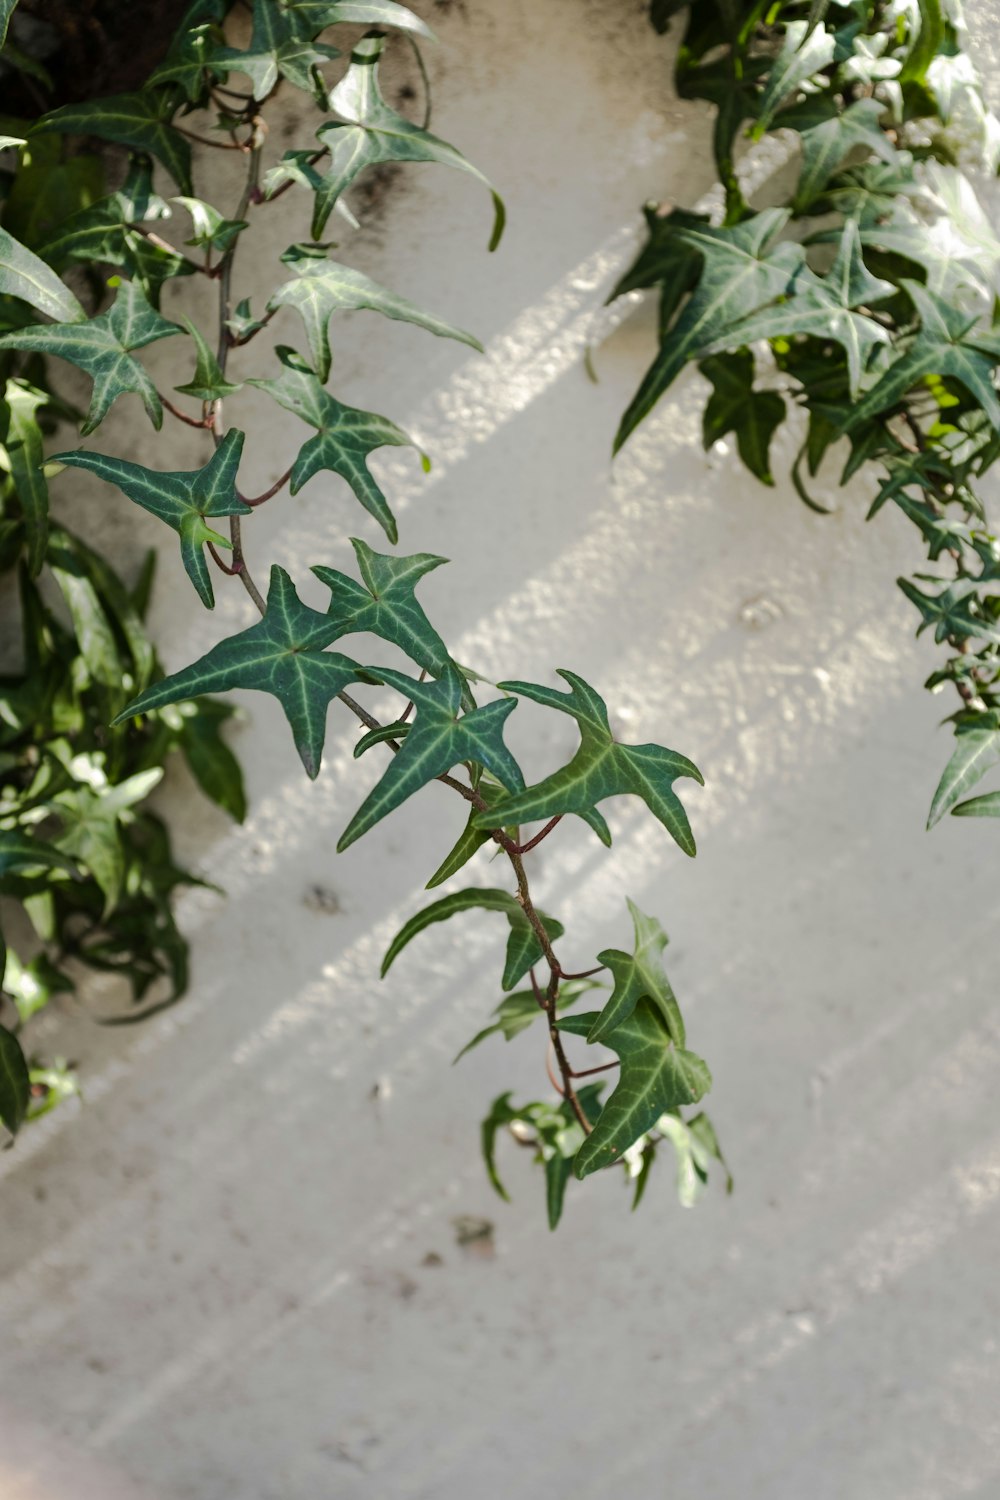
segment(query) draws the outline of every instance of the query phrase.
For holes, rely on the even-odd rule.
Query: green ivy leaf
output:
[[[330,166],[317,189],[312,228],[313,239],[318,239],[339,197],[367,167],[390,162],[435,162],[468,172],[490,187],[494,205],[494,225],[489,248],[494,249],[502,236],[505,214],[502,201],[485,177],[453,147],[393,111],[381,96],[376,68],[385,42],[381,36],[366,36],[354,48],[349,69],[330,95],[330,106],[346,123],[327,123],[316,134],[331,154]]]
[[[30,1099],[30,1081],[27,1064],[18,1040],[9,1030],[0,1025],[0,1120],[12,1135],[16,1135],[26,1116]]]
[[[338,852],[346,848],[421,787],[465,760],[483,765],[508,789],[519,790],[524,784],[519,767],[503,741],[503,723],[516,706],[514,699],[503,699],[459,716],[464,682],[458,669],[449,661],[438,681],[419,681],[385,668],[367,668],[372,678],[398,690],[416,705],[415,720],[399,751],[351,821],[338,842]]]
[[[935,633],[935,641],[939,643],[951,637],[962,638],[972,635],[1000,645],[1000,629],[991,621],[976,613],[978,581],[970,578],[959,579],[936,595],[925,594],[906,578],[899,578],[896,583],[921,614],[921,622],[917,629],[918,635],[933,624]]]
[[[426,889],[432,889],[443,883],[465,865],[483,845],[492,839],[492,832],[475,826],[475,807],[470,811],[465,827],[454,845],[426,884]],[[490,808],[505,795],[503,788],[484,778],[479,783],[479,794]]]
[[[3,46],[6,40],[7,31],[11,17],[19,0],[0,0],[0,46]]]
[[[501,1034],[508,1043],[547,1013],[540,1006],[533,990],[529,989],[505,995],[492,1012],[498,1019],[481,1030],[462,1048],[453,1061],[454,1064],[490,1036]],[[595,987],[595,981],[585,980],[566,983],[560,986],[555,1008],[560,1012],[572,1004],[584,993]]]
[[[581,744],[570,763],[535,785],[498,803],[493,810],[477,814],[475,822],[478,827],[496,827],[548,819],[558,814],[574,813],[593,817],[598,802],[613,795],[629,794],[638,795],[684,851],[693,857],[696,845],[684,808],[671,786],[678,777],[691,777],[703,786],[702,774],[690,760],[676,752],[654,744],[634,746],[615,742],[608,720],[606,705],[593,688],[573,672],[561,669],[558,674],[571,685],[568,693],[531,683],[509,681],[498,684],[500,688],[573,716],[580,726]]]
[[[280,345],[276,352],[284,367],[281,376],[274,380],[252,379],[247,382],[266,391],[277,403],[317,429],[317,435],[302,446],[292,468],[290,489],[293,495],[317,472],[333,471],[345,479],[364,508],[380,523],[392,543],[397,542],[397,525],[384,495],[367,468],[367,457],[382,446],[417,446],[388,418],[342,404],[326,391],[314,372],[294,350]]]
[[[67,324],[83,322],[86,318],[86,313],[75,297],[45,262],[12,237],[6,230],[0,228],[0,293],[20,299],[50,317]]]
[[[97,590],[86,566],[64,533],[52,533],[49,544],[47,558],[51,571],[69,610],[80,656],[85,664],[93,681],[115,694],[121,693],[124,671],[114,631]]]
[[[339,56],[339,49],[313,42],[317,29],[310,18],[304,16],[296,9],[283,9],[273,0],[253,0],[251,41],[247,51],[224,47],[213,55],[212,66],[240,71],[251,80],[254,97],[260,101],[271,93],[281,77],[322,101],[324,96],[322,80],[317,71],[322,64]]]
[[[184,15],[164,60],[152,73],[148,81],[150,85],[173,84],[182,88],[189,104],[197,104],[206,93],[207,80],[224,71],[213,65],[222,40],[221,25],[228,7],[224,0],[197,0]]]
[[[617,452],[688,361],[706,350],[729,326],[784,293],[803,260],[802,246],[785,242],[770,250],[771,241],[788,220],[788,210],[772,208],[730,228],[684,228],[676,231],[677,236],[702,254],[704,266],[697,285],[622,418],[613,449]]]
[[[62,266],[71,261],[100,262],[125,269],[129,278],[140,285],[155,308],[163,282],[176,277],[194,274],[195,264],[157,240],[143,225],[171,217],[170,206],[152,188],[152,163],[147,155],[132,156],[127,180],[117,191],[70,215],[57,224],[39,248],[46,260],[56,266]]]
[[[131,500],[179,533],[183,566],[207,609],[214,607],[214,590],[203,547],[210,541],[226,549],[232,544],[206,524],[206,520],[252,513],[250,507],[238,495],[236,480],[245,434],[232,428],[201,470],[160,472],[109,455],[79,451],[57,455],[55,460],[66,465],[81,468],[118,487]]]
[[[634,929],[635,945],[632,955],[616,949],[607,949],[598,954],[598,962],[610,971],[614,980],[614,989],[607,1003],[595,1020],[587,1038],[590,1043],[601,1041],[632,1014],[639,1001],[645,999],[658,1010],[676,1046],[683,1047],[685,1043],[685,1029],[679,1006],[662,964],[661,955],[669,940],[659,920],[644,914],[630,898],[626,898]]]
[[[566,1190],[573,1173],[574,1159],[586,1137],[569,1101],[564,1099],[555,1112],[558,1122],[553,1129],[539,1128],[539,1143],[545,1169],[547,1218],[550,1230],[555,1231],[561,1219]],[[585,1116],[593,1125],[600,1116],[600,1095],[603,1085],[598,1083],[584,1086],[577,1091],[577,1100]]]
[[[0,831],[0,880],[9,874],[45,868],[59,869],[77,877],[78,870],[75,862],[51,844],[31,837],[20,831]]]
[[[604,1037],[604,1044],[620,1056],[621,1070],[616,1087],[606,1102],[594,1128],[575,1157],[574,1172],[579,1179],[616,1160],[654,1125],[660,1116],[683,1105],[695,1103],[711,1088],[711,1074],[703,1059],[677,1046],[659,1013],[648,999],[640,999],[630,1017]],[[598,1018],[596,1012],[563,1017],[557,1023],[560,1030],[586,1037]]]
[[[209,693],[240,688],[271,693],[278,699],[289,723],[298,752],[310,779],[318,775],[324,743],[328,705],[349,683],[358,680],[359,665],[343,655],[323,649],[337,636],[337,623],[302,604],[286,571],[274,564],[271,571],[265,614],[259,622],[238,634],[223,640],[196,662],[146,689],[117,716],[115,723],[153,709]]]
[[[42,435],[37,418],[39,408],[48,404],[48,394],[21,380],[9,379],[6,384],[4,396],[6,416],[0,436],[6,448],[11,476],[21,505],[26,535],[28,569],[31,576],[37,576],[44,561],[48,538],[49,501],[47,484],[42,468],[44,456]]]
[[[850,431],[873,416],[890,411],[916,385],[929,376],[946,376],[957,380],[984,410],[995,428],[1000,428],[1000,406],[993,386],[992,371],[1000,352],[996,337],[976,328],[976,316],[962,312],[915,281],[903,280],[901,284],[912,301],[920,320],[920,329],[909,346],[885,371],[872,387],[851,410],[843,425],[843,431]]]
[[[315,368],[322,383],[328,379],[331,366],[328,323],[334,312],[369,309],[393,319],[412,323],[438,336],[454,339],[482,352],[482,346],[472,335],[430,314],[424,313],[411,302],[379,285],[358,271],[328,259],[324,250],[315,247],[294,245],[283,254],[282,260],[293,268],[294,276],[273,293],[266,306],[272,312],[285,305],[294,308],[303,318]]]
[[[406,7],[391,0],[286,0],[285,9],[299,17],[311,28],[314,35],[329,26],[345,23],[361,24],[370,27],[389,27],[408,31],[431,41],[435,40],[433,32],[422,20]]]
[[[460,911],[479,909],[504,912],[510,928],[501,986],[506,991],[512,990],[542,955],[541,944],[524,911],[514,895],[495,888],[469,888],[446,896],[417,912],[404,925],[393,939],[383,958],[381,972],[383,979],[399,954],[418,934],[429,926],[449,919]],[[554,941],[563,935],[564,927],[556,920],[539,911],[539,917],[550,940]]]
[[[753,135],[757,140],[769,129],[780,104],[794,91],[832,62],[836,45],[834,35],[825,29],[810,26],[806,20],[794,20],[787,23],[781,50],[770,68],[768,79],[759,103],[759,112]]]
[[[210,402],[233,395],[241,389],[241,383],[230,382],[223,375],[216,356],[198,327],[185,316],[184,323],[196,346],[196,368],[192,381],[174,387],[179,393],[189,395],[204,402]]]
[[[221,254],[225,254],[248,224],[247,220],[229,220],[210,204],[196,198],[185,196],[177,196],[172,200],[185,208],[191,218],[193,233],[184,243],[203,249],[215,249]]]
[[[246,817],[247,805],[242,770],[238,761],[221,734],[221,725],[232,717],[233,707],[210,698],[200,698],[185,707],[193,712],[183,712],[179,743],[189,768],[202,791],[237,822],[242,823]]]
[[[842,227],[837,257],[829,272],[820,278],[807,267],[801,267],[789,282],[784,300],[759,311],[726,330],[724,336],[708,346],[709,352],[762,340],[810,336],[838,342],[846,353],[851,396],[855,396],[874,349],[890,342],[888,331],[855,308],[884,300],[896,291],[893,284],[870,275],[863,261],[857,224],[850,220]]]
[[[95,136],[148,153],[161,161],[184,194],[192,194],[190,143],[169,123],[175,104],[170,90],[127,93],[65,105],[43,116],[33,128],[40,132],[54,131],[66,133]]]
[[[951,809],[952,815],[962,817],[1000,817],[1000,792],[994,791],[963,802]]]
[[[745,465],[763,484],[774,485],[769,458],[770,443],[775,431],[785,417],[785,401],[776,391],[754,391],[754,359],[748,349],[741,349],[731,353],[717,354],[700,362],[699,370],[712,384],[714,390],[703,411],[703,443],[706,450],[730,432],[735,433],[739,454]]]
[[[312,572],[332,592],[327,614],[337,622],[339,634],[370,633],[397,646],[420,667],[439,677],[452,661],[446,647],[415,596],[415,587],[423,577],[446,562],[445,558],[423,553],[400,557],[377,553],[360,539],[351,538],[363,584],[327,566],[314,566]]]
[[[995,711],[977,716],[970,722],[958,724],[956,735],[956,747],[943,773],[933,798],[927,823],[928,830],[951,810],[992,767],[1000,763],[1000,715]]]
[[[138,393],[155,428],[162,426],[162,406],[153,381],[134,355],[134,350],[183,331],[157,314],[140,288],[132,282],[122,282],[112,307],[107,312],[86,321],[27,328],[0,338],[0,348],[56,354],[81,368],[92,377],[94,384],[90,409],[80,431],[84,436],[94,431],[118,397],[128,392]]]
[[[898,154],[878,122],[886,109],[880,101],[872,98],[862,98],[842,109],[830,96],[816,96],[782,114],[782,126],[799,131],[802,160],[792,211],[800,215],[813,203],[850,153],[864,148],[887,164],[893,164]]]

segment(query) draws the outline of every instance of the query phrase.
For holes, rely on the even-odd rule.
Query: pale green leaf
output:
[[[294,275],[273,293],[266,307],[272,311],[284,306],[294,308],[303,318],[315,369],[323,383],[330,374],[331,360],[327,323],[335,312],[365,309],[376,311],[390,318],[415,324],[436,335],[454,339],[482,352],[482,347],[472,335],[420,309],[406,299],[372,281],[361,272],[328,259],[322,247],[295,245],[285,252],[281,259],[292,268]]]

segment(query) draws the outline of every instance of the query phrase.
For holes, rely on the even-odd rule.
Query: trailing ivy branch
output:
[[[758,0],[739,7],[728,0],[694,0],[687,12],[675,70],[678,94],[715,105],[714,153],[724,199],[718,222],[678,207],[647,207],[648,241],[612,295],[654,287],[660,294],[659,351],[622,419],[615,446],[621,446],[691,361],[713,387],[702,414],[705,447],[732,433],[741,460],[762,483],[772,484],[771,439],[785,420],[799,433],[800,447],[790,476],[804,502],[823,511],[810,485],[827,458],[846,447],[839,483],[870,473],[877,484],[869,517],[891,502],[917,526],[934,569],[897,582],[950,657],[926,682],[934,692],[949,684],[957,691],[956,746],[931,801],[928,828],[945,815],[1000,817],[1000,790],[968,798],[968,793],[1000,760],[1000,543],[976,486],[1000,454],[1000,403],[998,399],[1000,244],[975,196],[968,170],[996,173],[1000,157],[1000,123],[987,110],[969,53],[958,0],[811,0]],[[773,131],[793,132],[798,145],[798,179],[783,205],[756,211],[745,200],[735,163],[741,136],[756,140]],[[653,0],[652,22],[663,31],[685,7],[676,0]]]
[[[364,727],[354,755],[388,755],[384,771],[338,839],[343,851],[425,785],[439,780],[468,805],[466,827],[427,884],[436,889],[488,845],[505,854],[513,888],[473,886],[444,895],[412,916],[385,953],[383,975],[423,930],[467,910],[501,912],[509,929],[496,1019],[468,1047],[498,1032],[508,1039],[541,1019],[555,1102],[495,1100],[481,1130],[489,1178],[505,1197],[495,1158],[497,1134],[504,1127],[544,1165],[548,1219],[556,1226],[569,1179],[623,1163],[639,1202],[660,1142],[669,1141],[677,1157],[681,1197],[689,1202],[722,1152],[705,1113],[684,1117],[712,1084],[706,1063],[688,1048],[682,1015],[661,961],[667,935],[632,903],[633,951],[606,949],[583,971],[569,971],[556,951],[565,927],[538,905],[528,874],[531,853],[575,815],[607,846],[612,836],[599,804],[618,795],[638,796],[685,854],[695,854],[694,836],[674,782],[702,777],[690,759],[656,744],[626,745],[613,738],[604,699],[575,672],[560,671],[565,688],[505,680],[493,701],[478,702],[480,677],[455,661],[415,595],[421,579],[446,560],[427,554],[380,553],[361,537],[353,541],[355,574],[319,561],[311,571],[330,593],[325,613],[305,606],[286,570],[273,564],[266,587],[248,567],[244,530],[261,504],[276,505],[317,474],[338,476],[394,545],[398,535],[389,502],[366,463],[373,450],[412,442],[389,418],[348,406],[328,391],[330,319],[341,309],[370,309],[480,349],[476,339],[333,259],[320,239],[333,212],[355,223],[345,195],[366,168],[393,162],[435,162],[487,180],[450,145],[391,109],[380,91],[379,65],[388,32],[428,39],[425,23],[391,0],[253,0],[250,46],[234,48],[223,30],[226,0],[195,0],[163,64],[139,93],[59,108],[39,121],[36,132],[85,133],[125,144],[136,154],[125,186],[55,228],[48,249],[57,264],[106,262],[120,270],[111,307],[89,318],[40,253],[4,245],[0,287],[47,317],[0,336],[0,351],[66,358],[93,377],[93,394],[83,433],[93,433],[118,397],[138,394],[155,429],[169,415],[203,431],[212,448],[200,469],[170,472],[89,449],[60,452],[50,462],[95,473],[177,534],[182,565],[203,604],[212,609],[217,583],[237,579],[260,617],[173,675],[141,684],[113,721],[126,730],[209,694],[249,688],[278,698],[308,777],[319,773],[330,703],[339,701]],[[238,252],[258,216],[288,190],[313,195],[312,240],[285,250],[283,278],[258,316],[237,294]],[[226,422],[243,383],[260,389],[312,430],[275,484],[253,497],[238,486],[245,433]],[[529,786],[504,740],[504,723],[523,698],[575,720],[581,743],[567,765]],[[195,111],[213,111],[221,143],[243,167],[242,188],[229,216],[193,195],[191,139],[211,143],[214,135],[176,123]],[[314,139],[264,170],[267,101],[285,84],[309,93],[323,116]],[[279,344],[271,372],[233,380],[230,356],[289,310],[300,320],[310,354]],[[169,318],[159,309],[165,284],[198,273],[212,278],[218,293],[215,336]],[[139,351],[166,337],[190,339],[195,369],[178,394],[198,406],[192,412],[155,389]],[[152,186],[150,155],[173,177],[195,232],[181,250],[163,226],[173,210]],[[413,673],[343,655],[336,645],[346,636],[366,635],[399,648],[413,664]],[[4,1032],[5,1082],[0,1082],[0,1114],[12,1130],[21,1119],[17,1043]],[[325,37],[343,22],[369,26],[331,89],[322,71],[341,54]],[[358,698],[371,686],[397,693],[399,706],[383,723]],[[503,202],[488,183],[493,205],[492,249],[503,231]],[[577,1011],[579,998],[609,989],[601,1009]],[[602,1082],[580,1081],[617,1068],[620,1076],[605,1100]],[[598,1061],[582,1067],[586,1046],[598,1047]],[[248,78],[251,90],[233,88],[232,75]]]

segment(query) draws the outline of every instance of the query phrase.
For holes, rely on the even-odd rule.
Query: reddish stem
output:
[[[173,416],[188,425],[200,429],[212,429],[214,419],[197,419],[192,417],[178,408],[162,393],[158,393],[163,407]]]
[[[542,842],[561,820],[563,815],[561,814],[555,816],[544,826],[540,832],[527,842],[521,845],[515,846],[519,855],[523,855],[533,849]]]
[[[586,971],[570,973],[560,969],[559,973],[562,980],[578,980],[590,977],[604,969],[605,965],[598,965]]]
[[[253,497],[239,496],[250,507],[259,506],[271,498],[281,490],[291,477],[292,469],[290,468],[267,490],[260,495]]]
[[[241,571],[239,566],[232,566],[225,562],[219,553],[214,543],[210,541],[207,543],[210,554],[217,565],[223,572],[230,576],[235,576]]]

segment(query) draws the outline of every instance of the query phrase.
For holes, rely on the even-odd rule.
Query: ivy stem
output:
[[[214,418],[194,418],[174,405],[162,392],[158,392],[159,398],[164,408],[177,419],[192,427],[204,430],[214,428]]]
[[[225,573],[230,576],[236,576],[238,572],[237,568],[228,564],[222,557],[214,544],[210,540],[207,544],[209,552],[217,566]]]
[[[547,932],[535,908],[522,856],[525,851],[500,828],[492,830],[492,838],[509,857],[517,885],[516,898],[537,940],[550,974],[544,993],[531,978],[548,1021],[550,1042],[563,1083],[559,1090],[568,1100],[579,1123],[587,1134],[592,1129],[572,1084],[573,1076],[557,1025],[557,998],[563,974]],[[253,126],[250,145],[241,148],[248,153],[248,167],[241,199],[231,218],[244,221],[250,203],[260,201],[259,194],[263,124],[257,113],[258,101],[250,100],[245,109],[246,122]],[[219,285],[217,362],[224,378],[232,342],[227,327],[231,312],[231,287],[238,236],[232,242],[215,270]],[[213,549],[212,556],[226,572],[238,577],[261,615],[267,606],[247,567],[243,551],[240,516],[230,516],[232,563],[227,566]],[[489,811],[486,802],[472,786],[464,784],[447,773],[435,778],[456,791],[480,812]],[[381,723],[345,691],[337,697],[370,730],[382,729]],[[211,403],[210,416],[205,419],[217,447],[222,442],[223,404],[221,399]],[[555,826],[556,818],[526,847],[532,847]],[[397,740],[385,741],[394,754],[401,748]],[[259,504],[277,490],[258,498]]]
[[[539,833],[526,843],[517,846],[518,853],[523,855],[538,846],[558,824],[561,820],[563,815],[559,814],[549,820]]]
[[[585,971],[570,973],[560,969],[560,978],[563,980],[579,980],[588,978],[598,973],[603,971],[606,966],[600,964]]]
[[[582,1078],[605,1072],[620,1066],[619,1060],[613,1060],[604,1064],[583,1070],[574,1070],[571,1076],[576,1079]]]
[[[194,271],[211,277],[215,273],[199,264],[161,236],[139,224],[131,224],[130,228],[141,236],[149,243],[191,266]]]
[[[249,507],[255,507],[264,503],[278,493],[290,479],[292,471],[291,465],[270,488],[256,497],[239,496]]]
[[[174,123],[173,128],[180,134],[191,141],[214,149],[233,150],[245,152],[257,149],[235,141],[224,142],[215,140],[184,129]]]
[[[216,269],[219,285],[217,363],[224,379],[231,345],[227,325],[231,312],[232,276],[236,249],[239,239],[237,234]],[[248,122],[253,126],[251,145],[246,148],[248,155],[248,168],[241,197],[233,216],[234,220],[244,220],[250,204],[259,190],[263,133],[257,113],[257,102],[251,99],[245,111]],[[243,549],[240,516],[230,516],[230,537],[233,553],[231,572],[239,577],[250,598],[262,616],[265,612],[266,603],[247,566]],[[222,442],[223,404],[221,399],[212,403],[209,421],[215,446]]]

